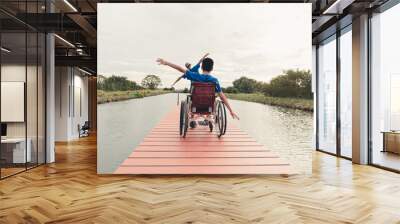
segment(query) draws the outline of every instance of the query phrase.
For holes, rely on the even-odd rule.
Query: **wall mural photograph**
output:
[[[313,120],[313,100],[311,76],[311,35],[303,30],[310,30],[309,5],[273,4],[261,5],[245,4],[99,4],[98,21],[98,137],[98,173],[106,174],[279,174],[311,172]]]

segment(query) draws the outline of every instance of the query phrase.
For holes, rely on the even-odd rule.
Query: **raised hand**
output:
[[[159,58],[155,61],[160,65],[166,65],[166,61],[164,59],[160,58]]]
[[[202,62],[209,54],[210,53],[206,53],[199,61],[198,63],[202,63]]]

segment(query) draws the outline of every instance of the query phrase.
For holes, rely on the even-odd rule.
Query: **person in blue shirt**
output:
[[[194,67],[193,66],[192,68],[190,63],[185,63],[185,67],[191,71],[191,72],[195,72],[199,73],[200,66],[201,62],[209,55],[208,53],[204,55]],[[182,76],[183,78],[183,75]]]
[[[177,70],[183,74],[183,78],[193,81],[197,82],[201,82],[214,83],[216,87],[216,92],[227,107],[233,119],[240,119],[233,110],[230,105],[227,98],[223,92],[220,86],[218,79],[210,74],[212,72],[214,63],[212,59],[208,57],[207,53],[206,56],[201,59],[199,63],[192,68],[188,69],[187,67],[191,67],[187,63],[186,67],[180,66],[167,61],[161,58],[158,58],[157,61],[160,65],[165,65]],[[201,63],[202,74],[197,71],[200,66]]]
[[[199,73],[200,66],[201,62],[209,55],[208,53],[204,55],[194,67],[193,66],[192,68],[190,63],[185,63],[185,67],[192,72],[196,72]],[[181,75],[171,86],[172,87],[179,81],[183,78],[184,78],[185,74]]]

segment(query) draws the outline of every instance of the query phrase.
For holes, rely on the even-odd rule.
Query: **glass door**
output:
[[[336,154],[337,145],[336,144],[336,99],[336,79],[337,75],[336,70],[336,34],[319,45],[318,50],[318,106],[318,149],[329,153]]]
[[[381,13],[374,14],[371,20],[371,48],[372,67],[371,76],[371,96],[370,100],[371,108],[370,114],[371,126],[370,130],[372,143],[370,153],[370,159],[372,164],[394,170],[400,171],[400,83],[400,65],[399,61],[400,43],[400,34],[398,31],[398,23],[400,20],[400,3]]]
[[[340,155],[344,157],[351,158],[352,156],[352,38],[351,25],[341,31],[340,42],[340,107]]]

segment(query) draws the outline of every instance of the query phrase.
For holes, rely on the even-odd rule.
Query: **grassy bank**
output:
[[[141,98],[151,96],[159,95],[173,92],[169,90],[145,90],[125,91],[108,91],[98,90],[97,93],[97,98],[98,104],[106,103],[110,102],[121,101],[130,99]]]
[[[312,112],[313,110],[313,100],[309,99],[289,98],[277,97],[273,97],[265,96],[264,94],[260,93],[255,93],[249,94],[239,93],[237,94],[226,94],[228,98],[232,99],[259,103],[288,108],[298,109]]]

